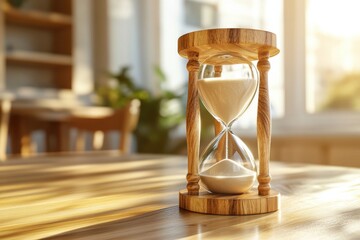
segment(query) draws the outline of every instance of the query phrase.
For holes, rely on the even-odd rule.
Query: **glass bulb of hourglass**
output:
[[[251,102],[255,94],[258,84],[257,71],[250,61],[240,57],[227,54],[223,55],[214,56],[206,60],[202,66],[197,84],[200,96],[203,103],[212,116],[222,124],[223,129],[209,145],[201,156],[200,160],[199,173],[202,186],[206,189],[214,193],[237,194],[246,192],[252,187],[256,180],[257,173],[253,155],[246,145],[231,130],[231,126],[233,122],[243,114]],[[223,64],[219,65],[220,61]]]

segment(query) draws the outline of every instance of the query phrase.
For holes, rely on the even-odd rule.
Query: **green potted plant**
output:
[[[134,85],[133,80],[129,75],[130,67],[122,67],[118,73],[109,73],[108,77],[108,81],[103,85],[97,86],[96,91],[100,105],[107,106],[111,107],[116,109],[124,107],[129,101],[133,99],[137,99],[144,100],[149,98],[149,92]]]
[[[171,135],[174,129],[180,125],[185,119],[184,89],[176,92],[171,91],[163,87],[166,81],[166,77],[159,67],[155,67],[155,72],[158,79],[158,93],[154,94],[148,90],[139,87],[135,85],[133,80],[128,73],[129,67],[122,67],[118,73],[114,74],[110,74],[108,84],[98,88],[97,93],[102,105],[109,106],[115,108],[121,108],[130,100],[136,98],[140,99],[141,103],[140,117],[138,126],[134,133],[137,144],[137,151],[143,153],[172,153],[177,149],[185,146],[185,139],[180,140],[177,145],[172,143],[175,141],[170,141]]]

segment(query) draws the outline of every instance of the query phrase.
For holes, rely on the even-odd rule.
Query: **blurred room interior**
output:
[[[186,61],[177,54],[177,39],[187,32],[218,27],[251,28],[266,30],[276,33],[280,54],[272,59],[269,79],[273,130],[271,160],[360,167],[360,47],[360,29],[353,26],[360,18],[358,11],[360,3],[354,0],[298,0],[294,1],[276,0],[106,0],[1,0],[0,31],[2,48],[0,52],[1,122],[0,136],[1,158],[10,160],[13,154],[29,155],[48,152],[100,149],[119,149],[124,152],[186,154],[185,133],[185,115],[187,78]],[[235,131],[256,154],[256,100],[234,125]],[[202,147],[213,137],[213,118],[203,110],[202,115]],[[110,131],[105,136],[101,131]]]

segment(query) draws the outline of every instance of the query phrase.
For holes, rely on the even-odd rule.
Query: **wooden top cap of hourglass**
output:
[[[187,58],[189,52],[197,52],[199,55],[199,62],[203,62],[207,58],[219,54],[236,53],[246,57],[249,61],[258,60],[258,52],[263,50],[268,51],[271,57],[276,55],[280,52],[276,47],[276,34],[266,31],[249,29],[233,28],[224,28],[222,29],[213,29],[197,31],[186,34],[182,36],[178,39],[178,53],[183,57]]]

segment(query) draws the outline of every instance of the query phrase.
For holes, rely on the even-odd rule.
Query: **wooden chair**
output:
[[[63,124],[66,130],[66,122],[71,112],[80,107],[84,106],[83,102],[70,90],[43,89],[41,90],[29,87],[21,87],[14,92],[14,98],[12,105],[9,128],[11,144],[11,153],[23,156],[27,156],[35,154],[41,151],[50,152],[56,152],[68,150],[67,146],[62,144],[68,142],[62,139],[68,139],[67,131],[63,131]],[[42,134],[44,137],[44,142],[42,142]]]
[[[130,149],[130,137],[131,133],[136,127],[138,122],[140,110],[140,100],[134,99],[122,109],[115,110],[103,107],[88,107],[81,109],[77,109],[76,112],[72,113],[68,121],[68,127],[77,129],[77,134],[75,147],[77,151],[81,151],[85,150],[85,132],[89,132],[93,134],[92,141],[93,142],[92,146],[95,151],[103,148],[104,133],[111,131],[118,131],[120,134],[120,139],[118,149],[124,153],[128,153]]]

